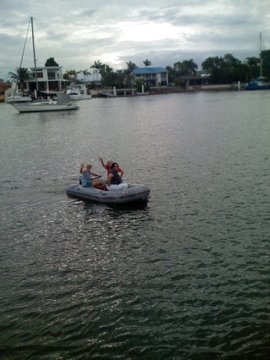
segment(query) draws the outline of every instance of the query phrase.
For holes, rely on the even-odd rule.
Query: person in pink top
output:
[[[109,175],[111,171],[111,167],[113,163],[113,161],[107,161],[106,164],[104,162],[102,158],[100,157],[99,156],[99,160],[102,166],[106,169],[107,175],[107,176]],[[118,166],[115,169],[120,176],[123,177],[124,172],[119,166],[116,162],[115,164]]]

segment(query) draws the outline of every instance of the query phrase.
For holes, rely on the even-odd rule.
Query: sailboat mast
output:
[[[260,77],[262,77],[262,34],[260,31]]]
[[[38,91],[38,87],[37,74],[36,57],[35,49],[34,32],[33,21],[33,17],[31,17],[31,21],[32,37],[33,53],[34,61],[35,75],[36,87],[36,91]]]

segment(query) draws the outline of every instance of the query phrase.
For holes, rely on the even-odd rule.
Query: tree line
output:
[[[242,62],[231,54],[226,54],[222,57],[208,57],[201,65],[203,72],[208,75],[208,83],[213,84],[228,84],[239,81],[247,83],[252,79],[257,78],[262,72],[265,77],[270,78],[270,50],[264,50],[261,55],[261,59],[256,57],[248,57]],[[98,73],[101,78],[101,85],[105,87],[113,87],[120,88],[131,87],[134,83],[134,79],[132,73],[138,67],[134,62],[130,61],[126,62],[126,69],[116,70],[98,60],[88,69],[82,70],[67,70],[64,74],[64,78],[69,81],[76,79],[77,73],[82,73],[86,76],[92,74],[93,76],[93,87],[98,82]],[[168,72],[169,84],[173,86],[177,86],[181,85],[181,78],[185,76],[193,76],[197,74],[198,65],[190,58],[189,60],[179,61],[170,66],[165,66]],[[29,69],[25,68],[17,68],[16,72],[10,72],[8,76],[22,87],[25,80],[30,79],[32,75]],[[57,62],[52,57],[46,60],[45,66],[59,66]],[[150,60],[146,59],[142,62],[146,67],[152,65]],[[95,73],[97,75],[96,80],[94,77]],[[137,84],[138,88],[142,84]]]
[[[247,82],[260,76],[261,68],[261,59],[256,57],[247,57],[243,62],[236,58],[231,54],[226,54],[222,57],[209,57],[201,64],[202,70],[204,73],[209,75],[208,80],[209,84],[228,84],[239,81],[247,83]],[[138,66],[131,61],[126,62],[126,69],[114,71],[109,65],[104,64],[98,60],[89,68],[98,72],[101,76],[103,85],[110,87],[124,87],[132,83],[132,73]],[[180,61],[173,64],[173,66],[165,66],[168,73],[169,83],[175,86],[181,85],[181,77],[196,75],[197,73],[198,66],[193,59]],[[266,77],[270,78],[270,50],[266,50],[262,52],[262,73]],[[151,61],[147,59],[142,62],[146,66],[151,66]],[[69,71],[64,74],[68,77],[70,73]],[[75,70],[73,70],[73,75],[77,74]],[[84,73],[89,74],[85,69]]]

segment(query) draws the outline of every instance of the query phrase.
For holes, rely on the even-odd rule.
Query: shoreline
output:
[[[119,95],[113,95],[107,96],[108,98],[123,97],[144,96],[153,95],[181,93],[185,93],[204,92],[208,91],[216,92],[239,91],[246,90],[242,87],[239,88],[238,84],[227,84],[225,85],[210,85],[194,86],[190,86],[186,88],[174,87],[162,87],[152,88],[147,92],[143,93],[139,92],[133,94]],[[104,97],[104,91],[100,90],[90,90],[92,98],[99,98]],[[105,92],[111,93],[113,90],[108,88]],[[102,96],[101,91],[103,94]]]
[[[231,84],[227,85],[210,85],[194,86],[190,86],[186,88],[174,87],[163,87],[151,88],[149,92],[142,93],[134,91],[134,94],[127,94],[113,95],[107,96],[108,98],[123,97],[145,96],[154,95],[162,95],[180,93],[208,92],[217,92],[240,91],[245,91],[244,87],[239,88],[238,84]],[[110,93],[114,91],[111,89],[105,89],[104,91],[100,90],[90,90],[90,95],[91,93],[92,98],[101,98],[105,96],[100,93],[106,92]],[[5,103],[5,95],[0,95],[0,103]]]

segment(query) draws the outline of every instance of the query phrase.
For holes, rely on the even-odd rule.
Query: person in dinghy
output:
[[[82,174],[80,177],[80,182],[83,187],[90,187],[92,186],[98,189],[105,190],[106,190],[106,188],[100,181],[96,179],[92,179],[92,176],[100,177],[101,176],[92,172],[91,171],[92,165],[90,164],[86,164],[86,165],[82,167],[82,163],[81,166],[80,173]]]
[[[109,173],[107,177],[107,190],[124,190],[128,188],[128,184],[124,182],[123,181],[121,176],[119,173],[119,167],[117,163],[115,162],[113,163],[112,164]]]
[[[114,163],[113,161],[109,160],[105,163],[101,157],[99,157],[99,160],[102,166],[106,171],[106,173],[107,177],[110,173],[112,164]],[[116,169],[120,176],[123,177],[124,173],[124,172],[119,166],[117,162],[117,169]]]

